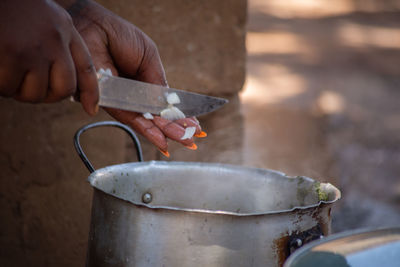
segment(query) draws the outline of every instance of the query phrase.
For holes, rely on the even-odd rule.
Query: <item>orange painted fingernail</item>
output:
[[[164,151],[160,149],[159,150],[164,156],[169,157],[170,157],[170,153],[168,151]]]
[[[99,110],[99,106],[97,103],[94,110],[94,114],[97,114]]]
[[[193,144],[189,146],[184,146],[187,148],[193,150],[197,150],[198,147],[197,146],[194,142]]]
[[[203,131],[202,130],[199,134],[195,134],[194,136],[200,138],[202,138],[207,137],[207,133]]]

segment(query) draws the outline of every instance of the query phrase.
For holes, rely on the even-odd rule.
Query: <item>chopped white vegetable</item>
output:
[[[111,69],[107,68],[105,71],[105,75],[106,74],[110,76],[114,76],[113,75],[111,71]]]
[[[105,70],[102,68],[100,68],[97,72],[97,77],[99,81],[99,82],[104,80],[108,78],[107,77],[113,76],[111,71],[112,70],[108,68]]]
[[[177,108],[173,106],[170,105],[169,107],[161,111],[160,114],[161,117],[172,121],[180,119],[185,118],[185,116],[183,112]]]
[[[111,71],[112,70],[108,68],[106,69],[100,68],[97,73],[99,75],[104,75],[113,76]]]
[[[152,114],[148,112],[144,113],[143,112],[143,117],[149,120],[153,120],[154,118]]]
[[[166,95],[166,99],[168,103],[168,104],[172,105],[181,103],[180,102],[180,99],[178,95],[174,92],[172,93],[170,93]]]
[[[187,127],[185,130],[185,132],[183,136],[182,135],[181,140],[189,139],[192,138],[196,130],[196,127]]]
[[[165,96],[168,103],[168,107],[160,112],[160,115],[161,117],[172,121],[180,119],[185,118],[185,116],[183,112],[176,107],[172,106],[175,104],[179,104],[180,102],[179,96],[174,92],[172,93],[166,93]]]

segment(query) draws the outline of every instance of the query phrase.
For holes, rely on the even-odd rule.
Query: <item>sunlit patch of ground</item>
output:
[[[375,227],[389,225],[400,221],[400,192],[399,188],[400,168],[400,79],[400,1],[390,1],[332,0],[328,1],[306,0],[302,1],[250,0],[247,42],[248,59],[246,84],[241,95],[243,113],[245,120],[245,165],[276,169],[295,175],[307,175],[336,185],[343,191],[343,199],[337,206],[334,223],[334,231],[370,226]],[[371,204],[358,206],[357,201]]]

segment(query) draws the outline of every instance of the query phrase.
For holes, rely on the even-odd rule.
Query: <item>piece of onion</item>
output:
[[[178,104],[180,103],[180,99],[178,95],[174,92],[172,93],[167,93],[166,97],[167,103],[171,105]]]
[[[99,81],[99,82],[104,80],[111,76],[113,76],[111,71],[112,70],[108,68],[105,70],[102,68],[100,68],[97,72],[97,77]]]
[[[185,116],[183,112],[177,108],[173,106],[169,106],[169,107],[161,111],[160,114],[161,117],[172,121],[180,119],[185,118]]]
[[[154,118],[152,114],[148,112],[144,113],[143,112],[143,117],[146,119],[151,120],[155,119]]]
[[[189,139],[192,138],[196,130],[196,127],[187,127],[185,130],[185,132],[183,136],[182,135],[181,140]]]

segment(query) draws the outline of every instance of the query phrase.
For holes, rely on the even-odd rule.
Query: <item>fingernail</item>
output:
[[[194,142],[193,144],[189,146],[184,146],[187,148],[193,150],[197,150],[198,147],[197,146]]]
[[[207,137],[207,133],[203,131],[202,130],[199,134],[195,134],[194,136],[200,138],[202,138]]]
[[[97,103],[94,110],[94,115],[98,113],[99,109],[99,105]]]
[[[158,150],[165,156],[169,158],[170,157],[170,153],[168,151],[164,151],[160,149]]]

